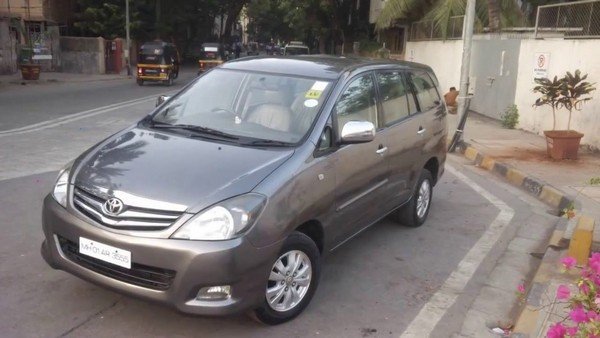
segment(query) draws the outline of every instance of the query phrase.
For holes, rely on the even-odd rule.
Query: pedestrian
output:
[[[445,95],[444,93],[444,98],[446,105],[448,108],[448,112],[451,114],[456,114],[457,112],[457,98],[459,94],[459,90],[458,92],[455,87],[451,87],[449,93],[448,91]]]
[[[235,57],[236,59],[240,57],[241,50],[241,46],[240,42],[236,42],[235,45],[234,49]]]

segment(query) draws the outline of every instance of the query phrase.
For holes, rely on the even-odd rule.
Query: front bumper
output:
[[[164,81],[168,80],[168,74],[166,73],[160,73],[157,75],[142,75],[138,74],[137,77],[138,80],[151,81]]]
[[[41,249],[42,255],[48,264],[54,268],[66,271],[83,279],[118,292],[175,307],[182,312],[204,315],[227,315],[245,311],[259,305],[263,300],[269,271],[280,249],[280,243],[257,249],[243,237],[226,241],[196,241],[134,237],[118,234],[96,227],[84,218],[68,212],[49,195],[44,199],[43,218],[43,227],[45,238]],[[171,271],[174,275],[167,288],[162,290],[133,284],[125,280],[120,280],[103,271],[91,269],[74,258],[72,251],[65,252],[65,243],[70,242],[77,252],[79,237],[83,237],[132,252],[131,253],[132,267],[150,267],[162,271]],[[230,285],[232,294],[229,299],[211,301],[205,300],[196,300],[197,293],[202,287]],[[124,269],[100,262],[110,269]]]

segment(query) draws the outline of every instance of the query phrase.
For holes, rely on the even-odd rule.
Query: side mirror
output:
[[[166,101],[170,99],[170,96],[162,95],[160,95],[157,99],[156,104],[155,106],[157,107],[164,103]]]
[[[341,143],[346,144],[365,143],[373,141],[376,133],[375,127],[373,123],[366,121],[349,121],[343,126],[341,134]]]

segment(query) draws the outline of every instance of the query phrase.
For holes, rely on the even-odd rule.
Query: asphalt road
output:
[[[19,100],[11,95],[11,109],[0,105],[0,118],[13,126],[26,127],[18,115],[29,112],[28,123],[48,122],[38,127],[0,135],[0,277],[0,335],[4,337],[112,337],[183,336],[206,337],[397,337],[423,319],[432,326],[431,337],[447,337],[459,331],[469,308],[510,241],[523,225],[534,221],[551,226],[556,220],[547,214],[546,208],[534,200],[452,155],[449,159],[447,172],[435,189],[432,209],[427,224],[417,229],[405,228],[387,220],[378,223],[329,255],[324,261],[322,279],[313,301],[303,314],[294,321],[275,327],[262,326],[243,315],[224,318],[212,318],[184,315],[167,308],[110,292],[61,271],[56,271],[47,266],[38,252],[43,237],[40,216],[42,198],[51,190],[59,168],[91,145],[139,119],[152,109],[154,101],[149,99],[81,115],[75,114],[92,108],[161,92],[167,88],[138,87],[132,83],[113,84],[86,83],[78,85],[81,95],[70,96],[71,86],[35,88]],[[429,307],[440,306],[434,300],[440,298],[454,300],[444,303],[437,318],[423,315]],[[450,281],[465,286],[459,294],[447,295],[444,286]],[[63,98],[36,112],[23,107],[44,107],[41,101],[49,97]],[[499,228],[500,203],[512,212]],[[63,118],[50,121],[49,116]],[[73,114],[65,118],[65,110]]]
[[[17,128],[83,111],[148,96],[157,96],[161,93],[179,89],[196,77],[196,68],[188,66],[181,70],[179,78],[175,80],[174,85],[170,87],[157,83],[145,83],[143,87],[137,85],[135,79],[119,79],[85,82],[53,82],[37,84],[32,84],[25,86],[18,85],[4,86],[0,88],[0,131]]]

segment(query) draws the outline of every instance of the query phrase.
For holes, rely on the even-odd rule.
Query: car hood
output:
[[[149,204],[174,206],[173,208],[195,212],[227,198],[249,192],[259,183],[292,155],[294,150],[287,148],[253,148],[189,138],[140,128],[133,128],[110,138],[87,153],[77,165],[73,181],[76,186],[103,198],[114,196],[128,196],[135,201],[145,201]],[[126,205],[130,202],[122,198]]]

